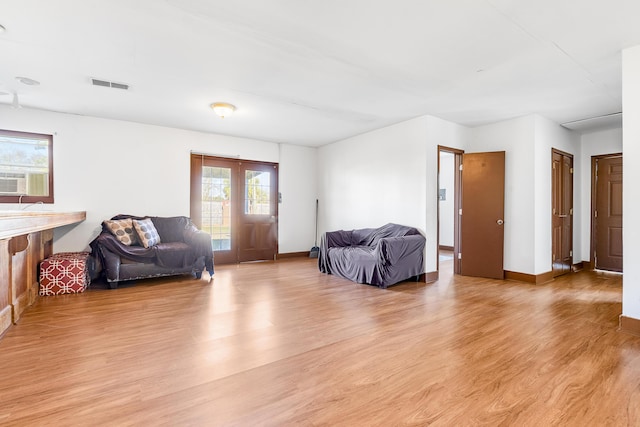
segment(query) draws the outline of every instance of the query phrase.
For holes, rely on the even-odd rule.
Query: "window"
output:
[[[244,203],[246,215],[270,215],[271,210],[270,197],[271,191],[270,187],[271,179],[270,172],[249,170],[245,170],[245,201]]]
[[[52,135],[0,130],[0,203],[34,203],[38,202],[53,203],[54,199],[53,188],[53,139]]]
[[[231,194],[231,168],[210,166],[202,166],[202,222],[201,229],[212,236],[213,251],[230,250],[231,244],[231,205],[232,201]]]

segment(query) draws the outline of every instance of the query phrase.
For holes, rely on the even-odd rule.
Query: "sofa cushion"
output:
[[[128,246],[135,245],[139,244],[139,242],[137,234],[133,227],[133,223],[131,217],[126,219],[116,220],[108,220],[104,221],[105,227],[123,244]]]
[[[157,263],[163,267],[176,268],[182,268],[193,264],[196,259],[195,252],[191,246],[185,243],[179,242],[164,242],[157,245]]]
[[[174,242],[184,242],[184,233],[190,222],[189,218],[182,216],[178,216],[176,217],[150,217],[163,243]]]
[[[161,242],[160,237],[151,219],[147,218],[142,220],[133,220],[134,227],[143,246],[147,248],[154,246]]]

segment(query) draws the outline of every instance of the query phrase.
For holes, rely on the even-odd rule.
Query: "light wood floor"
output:
[[[640,426],[640,338],[616,331],[621,305],[621,281],[620,276],[585,272],[565,276],[544,286],[452,276],[447,262],[441,263],[441,280],[432,284],[409,282],[384,290],[318,273],[315,258],[217,267],[214,283],[186,278],[149,280],[112,290],[96,285],[83,294],[41,298],[0,341],[0,424],[21,426],[40,425],[207,425],[348,425],[399,425]]]

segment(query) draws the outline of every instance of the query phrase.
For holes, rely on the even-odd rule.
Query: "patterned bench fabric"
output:
[[[90,255],[88,252],[67,252],[55,254],[43,261],[40,266],[40,287],[39,294],[42,296],[83,292],[90,284],[90,277],[88,265],[88,259]]]

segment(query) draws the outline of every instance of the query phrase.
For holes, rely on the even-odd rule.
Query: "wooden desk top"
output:
[[[13,211],[0,211],[0,239],[5,239],[38,231],[46,230],[83,221],[86,219],[86,211],[66,212],[32,211],[24,211],[17,210]]]

